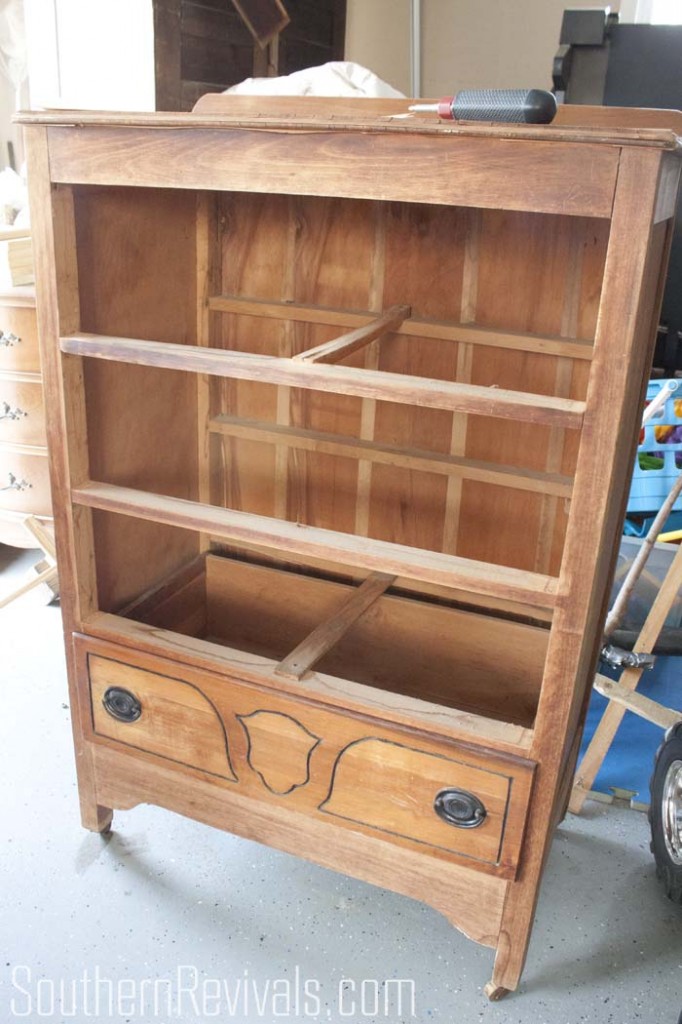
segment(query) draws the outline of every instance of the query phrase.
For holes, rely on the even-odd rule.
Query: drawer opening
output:
[[[396,577],[375,572],[352,578],[281,568],[228,554],[208,553],[195,558],[153,590],[119,610],[118,614],[135,621],[188,636],[268,660],[270,681],[286,689],[289,682],[330,676],[405,697],[526,728],[532,728],[540,689],[549,631],[537,625],[500,618],[410,594]]]

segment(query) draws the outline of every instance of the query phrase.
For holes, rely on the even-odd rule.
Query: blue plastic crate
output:
[[[672,428],[679,427],[679,434],[682,439],[682,380],[651,380],[647,390],[647,401],[652,401],[663,387],[670,389],[670,396],[644,427],[644,438],[638,449],[627,507],[627,513],[657,513],[682,469],[682,454],[676,457],[676,452],[682,453],[682,443],[671,443],[657,436],[657,428],[666,427]],[[663,456],[662,468],[641,469],[639,459],[639,453]],[[682,495],[673,506],[674,511],[682,511]]]

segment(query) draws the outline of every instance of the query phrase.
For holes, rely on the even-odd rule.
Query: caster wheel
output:
[[[682,904],[682,721],[670,729],[656,755],[651,783],[651,798],[649,816],[652,838],[651,847],[656,863],[657,874],[664,886],[666,894],[671,901]]]

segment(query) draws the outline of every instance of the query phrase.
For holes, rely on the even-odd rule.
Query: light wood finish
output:
[[[661,139],[667,139],[670,145],[675,146],[675,135],[682,136],[682,116],[679,111],[663,109],[560,104],[550,130],[554,138],[554,129],[572,128],[571,138],[581,137],[575,128],[590,128],[599,139],[606,137],[605,129],[618,135],[620,141],[645,138],[637,129],[658,129]],[[262,96],[229,96],[207,93],[196,101],[194,112],[205,116],[260,117],[267,114],[283,119],[325,118],[333,115],[341,120],[358,118],[360,112],[356,100],[349,98],[268,96],[266,104]],[[361,111],[367,116],[377,117],[404,114],[411,100],[368,98],[363,99]],[[463,131],[490,131],[490,124],[457,124],[448,126]],[[439,120],[433,115],[415,115],[414,122],[422,126],[438,126]],[[529,126],[509,126],[519,138]],[[534,137],[545,138],[548,126],[544,126]],[[647,131],[646,138],[650,141],[655,137]],[[438,102],[436,97],[422,102]]]
[[[395,118],[405,105],[328,100],[221,98],[194,115],[26,114],[42,337],[50,399],[47,405],[83,820],[91,828],[106,828],[109,808],[151,801],[424,899],[497,953],[488,994],[495,999],[519,983],[552,830],[563,811],[595,667],[636,437],[671,233],[680,115],[568,113],[575,120],[548,126],[449,125],[434,118]],[[100,658],[164,707],[138,731],[140,746],[94,731],[87,656]],[[209,771],[193,725],[198,709],[179,698],[195,685],[223,721],[235,781]],[[435,790],[452,785],[482,794],[490,816],[468,833],[431,816]],[[410,318],[353,352],[337,335],[361,330],[395,307],[409,307]],[[344,606],[356,615],[367,573],[382,573],[396,580],[345,628]],[[275,671],[300,643],[315,657],[322,632],[324,653],[302,676]],[[171,758],[178,723],[191,752],[183,765]],[[331,347],[344,365],[304,359]]]
[[[384,702],[397,694],[431,702],[430,714],[438,708],[462,708],[489,718],[531,727],[534,718],[547,643],[546,629],[502,620],[427,602],[416,602],[399,593],[381,594],[335,643],[312,673],[302,677],[314,691],[318,672],[339,676],[336,691],[351,687],[351,680],[386,691]],[[290,652],[292,644],[302,643],[325,617],[334,617],[345,602],[358,595],[351,585],[209,555],[206,559],[206,634],[230,647],[275,659],[275,665]],[[144,621],[168,628],[175,613],[171,606],[149,612]],[[431,636],[427,650],[420,639],[427,630]],[[505,650],[504,669],[500,664],[498,650]],[[275,685],[287,688],[280,677]]]
[[[491,985],[493,991],[514,988],[525,960],[529,932],[538,896],[538,884],[548,851],[562,770],[572,770],[569,758],[574,734],[584,713],[600,645],[609,582],[612,574],[639,425],[631,410],[641,407],[664,279],[666,232],[652,227],[661,162],[652,151],[623,150],[611,229],[595,348],[586,419],[592,442],[577,466],[572,507],[580,512],[573,516],[567,532],[562,576],[572,595],[555,614],[545,666],[545,679],[559,679],[567,663],[573,665],[579,685],[572,689],[543,686],[534,731],[533,754],[544,766],[530,811],[528,839],[524,860],[525,877],[508,897],[503,917],[503,930],[509,939],[498,947]],[[619,337],[617,360],[609,356],[607,338]],[[619,403],[620,415],[614,419],[611,401]],[[563,736],[563,749],[557,750],[556,736]],[[641,241],[637,247],[632,246],[633,233]],[[633,296],[638,297],[635,311],[630,310]]]
[[[93,713],[93,727],[96,734],[145,750],[212,775],[236,781],[230,762],[227,739],[222,721],[215,707],[197,687],[176,678],[148,673],[118,661],[92,656],[89,660],[88,670]],[[124,689],[135,696],[141,705],[141,715],[135,722],[121,722],[107,712],[104,703],[106,693],[111,687]]]
[[[182,347],[161,342],[86,334],[78,334],[61,338],[61,350],[67,354],[160,368],[183,370],[240,380],[250,380],[394,402],[543,424],[580,428],[585,407],[583,402],[498,389],[493,394],[489,388],[436,381],[351,367],[311,365],[288,359],[216,349]]]
[[[517,835],[510,866],[515,863],[524,818],[512,814],[507,818],[511,779],[498,771],[487,771],[450,758],[372,736],[347,745],[341,752],[336,762],[328,796],[319,809],[352,827],[367,826],[390,836],[405,836],[425,845],[464,854],[481,864],[499,864],[502,857],[501,846],[507,827],[512,827]],[[433,807],[434,795],[452,786],[477,796],[487,809],[483,826],[469,829],[458,829],[436,818]]]
[[[23,111],[15,116],[15,123],[55,126],[159,127],[163,128],[196,127],[231,127],[265,129],[274,128],[292,132],[309,130],[311,126],[339,132],[371,129],[408,135],[421,134],[540,141],[621,145],[680,150],[680,111],[673,110],[561,106],[556,125],[534,125],[448,122],[431,115],[416,115],[410,119],[394,118],[389,115],[405,114],[409,100],[363,99],[359,104],[354,98],[296,97],[205,95],[197,105],[193,117],[173,112],[153,113],[73,110]]]
[[[557,337],[545,337],[528,333],[492,330],[464,322],[455,323],[412,317],[395,328],[393,333],[410,337],[432,338],[439,340],[483,345],[491,347],[542,353],[549,355],[564,355],[572,358],[588,360],[592,359],[592,345],[585,341],[570,341]],[[217,295],[209,298],[209,308],[217,312],[230,313],[249,316],[341,327],[359,328],[371,324],[374,319],[373,314],[291,302],[269,302],[259,299],[247,299],[239,296]]]
[[[369,323],[335,339],[295,355],[293,360],[314,363],[335,363],[368,345],[373,341],[387,334],[395,331],[411,313],[410,306],[396,306]]]
[[[0,598],[0,610],[16,600],[40,585],[45,584],[51,586],[56,583],[58,574],[56,568],[50,565],[43,569],[32,577],[28,578],[26,582]]]
[[[277,692],[288,692],[329,705],[371,714],[377,719],[423,730],[426,734],[434,729],[460,742],[486,745],[496,750],[525,756],[531,745],[532,730],[521,725],[487,717],[478,710],[471,712],[446,707],[427,700],[376,688],[316,671],[300,680],[278,676],[275,672],[277,661],[227,646],[222,642],[198,639],[193,635],[184,635],[172,624],[166,629],[104,613],[96,613],[87,622],[88,635],[109,641],[123,642],[135,650],[176,660],[180,663],[229,674],[236,678],[267,685]]]
[[[197,197],[196,260],[197,317],[196,330],[197,346],[210,347],[212,338],[212,319],[209,304],[209,297],[215,289],[216,269],[215,255],[218,237],[217,208],[214,196],[203,192]],[[203,503],[210,500],[211,492],[210,443],[209,425],[211,418],[211,391],[210,376],[200,373],[197,377],[198,465],[198,497]],[[199,540],[202,547],[207,546],[208,539],[204,535]]]
[[[78,640],[76,644],[85,677],[82,682],[92,695],[94,733],[235,784],[255,799],[278,803],[286,795],[290,808],[314,817],[327,816],[337,819],[341,827],[371,835],[379,832],[398,846],[421,850],[430,856],[473,866],[481,871],[506,878],[514,876],[535,766],[519,758],[490,754],[424,737],[414,737],[350,715],[321,709],[313,705],[191,669],[173,677],[174,663],[158,663],[154,672],[140,667],[123,648],[108,649]],[[462,788],[482,801],[487,813],[479,828],[458,828],[443,821],[433,808],[436,793],[451,787]],[[119,722],[104,708],[103,699],[108,687],[120,687],[139,699],[142,711],[135,722]]]
[[[598,217],[610,216],[619,155],[615,148],[585,145],[576,147],[560,142],[549,148],[541,147],[530,164],[526,147],[515,139],[463,136],[453,148],[447,134],[437,126],[433,134],[434,147],[426,154],[418,135],[395,128],[395,121],[372,138],[372,173],[368,175],[358,160],[358,141],[363,131],[345,131],[333,123],[314,133],[268,130],[265,123],[253,132],[207,126],[176,128],[173,143],[182,149],[183,187],[201,190],[223,190],[278,194],[337,195],[351,198],[515,209]],[[167,132],[120,126],[114,133],[105,127],[91,126],[74,133],[68,128],[50,127],[52,177],[55,182],[96,185],[127,185],[132,178],[142,187],[172,187],[178,183],[174,166],[167,161]],[[403,176],[395,173],[398,161],[411,170]],[[124,149],[128,157],[125,168],[115,156]],[[497,173],[498,161],[504,164],[505,175]]]
[[[73,508],[68,498],[73,473],[76,479],[87,455],[82,432],[74,435],[73,413],[82,410],[83,396],[79,359],[64,366],[57,350],[60,332],[79,328],[77,277],[74,271],[74,227],[70,192],[52,190],[50,182],[47,130],[38,129],[28,134],[25,141],[27,160],[30,164],[29,189],[36,275],[37,316],[40,340],[40,359],[44,376],[51,487],[55,512],[55,540],[60,572],[60,589],[81,817],[84,827],[99,832],[107,831],[111,826],[112,810],[99,800],[95,781],[91,747],[84,740],[85,723],[90,711],[78,699],[71,636],[80,623],[82,612],[90,609],[95,595],[93,542],[89,511]]]
[[[569,809],[576,814],[580,812],[627,709],[623,701],[609,701],[578,767],[569,805]],[[680,545],[661,585],[636,642],[635,649],[638,653],[651,653],[682,586],[682,547]],[[636,668],[624,668],[618,681],[620,693],[635,692],[644,670]]]
[[[425,583],[402,578],[400,582],[400,590],[409,596],[434,598],[456,607],[475,612],[491,612],[496,616],[545,628],[552,622],[553,608],[536,606],[531,609],[523,602],[478,595],[470,590]],[[310,573],[321,574],[327,578],[341,577],[361,582],[365,574],[347,561],[338,561],[307,555],[290,555],[286,559],[287,567]],[[277,568],[281,567],[282,561],[272,549],[254,543],[244,544],[227,543],[213,537],[211,550],[220,555],[235,556]]]
[[[370,575],[335,614],[318,626],[279,663],[276,670],[280,675],[291,675],[299,679],[333,648],[350,628],[395,581],[396,577],[376,572]]]
[[[120,334],[138,333],[145,337],[159,336],[179,345],[196,338],[198,312],[197,289],[197,201],[193,193],[143,192],[133,189],[73,192],[78,233],[75,248],[80,295],[81,325],[89,330]],[[101,469],[120,482],[130,475],[160,492],[188,499],[198,496],[198,410],[197,377],[165,373],[162,380],[149,369],[91,362],[86,367],[88,460],[94,475]],[[199,538],[149,525],[145,527],[121,518],[93,517],[94,542],[99,553],[98,586],[99,601],[117,606],[131,600],[199,552]],[[165,452],[149,472],[149,455],[152,450]],[[157,267],[160,272],[150,275],[149,266]],[[137,555],[144,548],[145,558]]]
[[[570,497],[572,489],[572,480],[564,475],[526,470],[435,452],[410,450],[394,445],[381,444],[377,442],[251,420],[246,420],[221,414],[210,420],[209,431],[224,436],[255,440],[286,447],[386,465],[399,466],[420,472],[440,474],[518,489]]]
[[[594,689],[609,700],[617,704],[665,730],[669,729],[682,720],[682,712],[668,708],[644,695],[631,690],[619,682],[598,674],[595,676]]]
[[[77,506],[129,515],[167,525],[202,531],[227,540],[265,545],[280,551],[316,555],[321,557],[346,559],[360,568],[385,572],[447,586],[469,587],[476,592],[546,606],[555,604],[559,584],[555,578],[495,565],[488,565],[424,550],[386,543],[289,523],[245,513],[96,482],[72,489],[72,499]]]
[[[333,819],[313,820],[283,804],[255,801],[236,792],[234,787],[219,788],[207,780],[187,775],[178,786],[179,774],[164,762],[142,761],[130,752],[97,744],[93,750],[101,797],[125,811],[141,803],[150,803],[181,813],[190,818],[285,851],[329,868],[430,904],[472,940],[487,946],[494,946],[508,884],[505,880],[458,864],[439,861],[435,873],[432,860],[415,851],[385,842],[378,835],[367,835],[355,830],[339,829],[330,823]]]

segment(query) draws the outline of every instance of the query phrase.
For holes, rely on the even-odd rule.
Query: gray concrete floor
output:
[[[528,963],[520,991],[497,1004],[488,1004],[481,992],[491,973],[492,951],[469,942],[428,907],[152,807],[117,813],[109,841],[79,828],[59,613],[35,592],[0,613],[2,683],[0,821],[1,878],[0,903],[0,1022],[18,1019],[84,1022],[95,1018],[95,992],[99,993],[99,1020],[159,1022],[316,1020],[331,1021],[505,1022],[531,1024],[574,1024],[578,1022],[676,1024],[682,1003],[682,911],[665,900],[654,876],[645,815],[629,809],[590,803],[581,819],[570,817],[559,829],[544,881]],[[30,566],[32,556],[0,548],[0,590]],[[374,1012],[376,986],[389,979],[414,980],[415,1014],[404,986],[402,1013],[398,1012],[396,986]],[[172,981],[175,1004],[167,1005],[169,988],[162,979]],[[308,980],[308,1001],[294,992]],[[74,1013],[71,984],[79,980]],[[229,987],[218,996],[215,979]],[[262,1013],[253,993],[265,1000]]]

